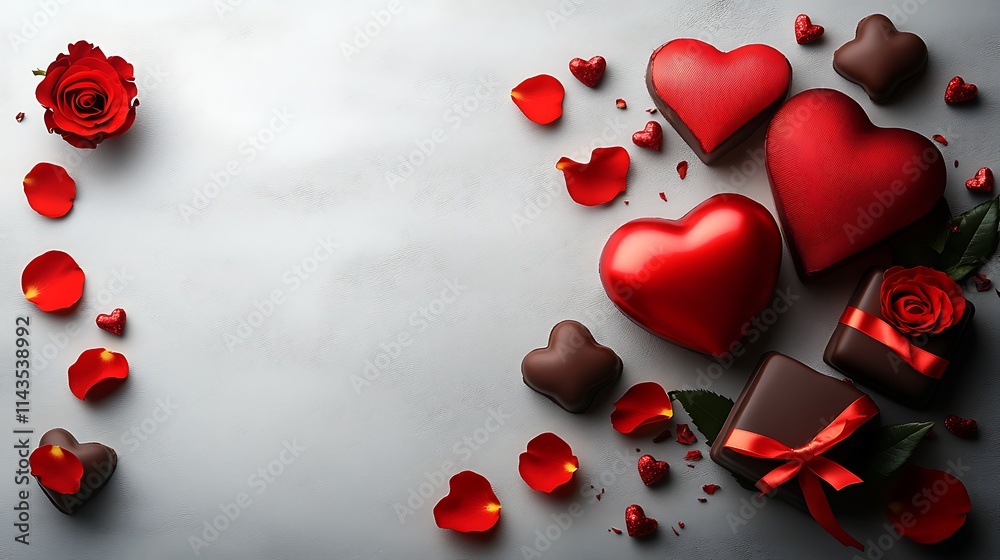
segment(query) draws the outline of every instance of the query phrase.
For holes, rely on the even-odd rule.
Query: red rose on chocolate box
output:
[[[36,89],[36,99],[47,109],[43,119],[49,131],[58,133],[70,144],[78,148],[94,148],[105,139],[118,136],[127,131],[134,122],[137,90],[134,80],[134,67],[119,56],[107,57],[99,48],[84,40],[68,46],[69,54],[60,54],[47,68],[45,77]]]
[[[889,323],[903,333],[911,335],[924,334],[932,335],[940,333],[959,321],[964,314],[966,305],[961,288],[945,273],[926,267],[905,268],[897,266],[887,270],[884,275],[880,293],[882,314]]]

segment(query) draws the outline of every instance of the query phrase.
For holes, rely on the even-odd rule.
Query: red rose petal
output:
[[[703,457],[701,451],[697,450],[693,450],[687,452],[683,460],[690,461],[700,461]]]
[[[543,74],[524,80],[511,91],[511,98],[518,107],[525,115],[530,120],[539,124],[548,124],[559,118],[562,114],[562,104],[565,93],[563,86],[557,79],[549,75]]]
[[[44,216],[51,218],[58,218],[67,214],[72,208],[76,193],[75,182],[69,175],[63,167],[54,164],[42,162],[35,165],[24,178],[23,182],[24,192],[32,209]]]
[[[599,55],[586,60],[579,58],[572,59],[569,64],[569,68],[571,72],[580,82],[589,87],[593,87],[597,85],[606,70],[607,63],[605,58]]]
[[[679,528],[684,529],[685,527],[685,523],[683,522],[678,522],[678,527],[681,527]]]
[[[546,432],[539,435],[532,439],[527,445],[527,450],[519,455],[518,473],[531,489],[542,492],[550,493],[560,486],[570,481],[579,467],[579,459],[573,455],[570,446],[555,434]]]
[[[621,535],[623,531],[615,527],[612,527],[608,530],[618,535]]]
[[[15,119],[18,123],[22,122],[25,116],[25,112],[20,112],[16,114]]]
[[[49,312],[69,308],[78,302],[82,295],[85,276],[82,270],[72,257],[61,251],[49,251],[33,259],[23,270],[21,279],[22,291],[26,299],[36,305],[42,311]]]
[[[655,114],[657,111],[658,110],[654,107],[650,108],[647,108],[645,111],[650,114]]]
[[[687,424],[678,424],[676,428],[677,430],[677,441],[682,444],[689,445],[695,443],[697,440],[694,434]]]
[[[948,538],[962,527],[971,508],[970,498],[965,487],[959,479],[947,472],[908,465],[902,471],[897,485],[891,493],[887,513],[897,532],[915,542],[922,544],[933,544]]]
[[[992,283],[990,279],[983,274],[979,273],[980,274],[974,274],[972,278],[976,288],[976,290],[980,292],[987,291],[992,287]]]
[[[84,471],[82,463],[78,457],[69,451],[58,446],[45,445],[37,448],[30,454],[29,461],[32,476],[38,477],[40,484],[49,489],[62,494],[73,495],[79,491]]]
[[[959,162],[956,158],[956,160],[954,160],[954,167],[957,168],[959,167]]]
[[[595,148],[588,163],[578,163],[566,157],[561,158],[555,167],[563,172],[568,191],[572,199],[577,203],[588,206],[594,206],[608,203],[626,189],[626,182],[630,161],[629,154],[622,146]]]
[[[72,393],[81,400],[97,385],[107,381],[125,379],[129,372],[129,364],[124,355],[102,348],[92,348],[84,351],[70,367],[68,371],[69,385]]]
[[[972,84],[967,84],[960,76],[956,76],[949,81],[949,83],[946,88],[945,97],[946,103],[951,104],[967,102],[976,98],[978,93],[978,89],[976,85]]]
[[[688,167],[688,161],[682,161],[677,164],[677,171],[680,178],[682,180],[686,178]]]
[[[654,382],[643,382],[635,385],[628,389],[624,395],[614,403],[615,409],[611,415],[612,425],[616,431],[627,434],[642,426],[667,420],[671,418],[673,414],[671,401],[665,390],[658,384]]]
[[[463,471],[453,476],[449,483],[449,494],[440,500],[432,510],[437,525],[441,528],[454,530],[460,532],[480,532],[488,530],[496,524],[500,517],[501,505],[488,480],[477,473],[470,471]]]
[[[616,99],[616,107],[619,109],[625,109],[627,108],[627,104],[625,100],[621,98],[617,98],[619,99]]]
[[[714,495],[717,490],[721,488],[721,486],[714,484],[705,484],[702,488],[705,493],[710,495]]]
[[[968,190],[975,192],[989,193],[993,191],[995,184],[994,176],[992,171],[989,167],[984,167],[979,169],[976,176],[966,181],[966,186]]]
[[[708,501],[707,498],[704,498],[701,497],[697,498],[697,501],[701,503],[705,503]]]
[[[667,202],[667,197],[665,193],[665,192],[660,191],[659,194],[660,198],[665,202]]]
[[[808,15],[802,13],[796,17],[794,24],[795,37],[798,44],[804,44],[812,42],[820,38],[824,32],[824,27],[812,24]]]
[[[939,134],[934,134],[932,137],[933,140],[941,144],[946,146],[948,145],[948,141],[947,140],[943,135]]]

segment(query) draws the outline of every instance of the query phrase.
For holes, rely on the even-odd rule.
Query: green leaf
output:
[[[46,74],[46,70],[36,69],[32,71],[32,74],[36,76],[45,76]]]
[[[926,434],[934,424],[933,422],[920,422],[914,423],[887,425],[880,428],[875,437],[875,451],[869,461],[869,470],[877,475],[886,477],[902,466],[907,461]]]
[[[945,272],[955,280],[960,281],[984,264],[996,250],[1000,241],[1000,197],[983,203],[952,219],[950,223],[958,228],[958,232],[952,232],[948,238],[941,253]]]
[[[731,399],[706,390],[686,390],[682,391],[672,391],[668,394],[683,406],[695,425],[705,438],[708,445],[712,445],[718,435],[734,404]]]

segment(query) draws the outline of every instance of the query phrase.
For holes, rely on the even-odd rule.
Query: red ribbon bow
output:
[[[949,365],[948,360],[915,346],[910,340],[885,321],[876,316],[854,307],[848,306],[842,316],[839,322],[863,333],[888,347],[916,371],[926,376],[939,380]]]
[[[764,494],[797,477],[809,511],[816,521],[842,544],[864,550],[864,546],[841,527],[834,516],[821,484],[821,479],[838,491],[847,486],[863,482],[861,478],[837,463],[821,455],[828,450],[848,437],[879,412],[877,406],[866,394],[856,400],[809,442],[802,446],[794,449],[772,438],[741,429],[734,429],[726,440],[725,447],[741,454],[759,458],[783,460],[787,462],[769,472],[755,484]]]

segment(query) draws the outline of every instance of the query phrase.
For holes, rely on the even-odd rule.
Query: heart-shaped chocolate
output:
[[[913,33],[899,32],[889,18],[881,14],[875,14],[862,19],[857,26],[856,37],[835,51],[833,62],[834,69],[844,78],[861,86],[875,103],[887,103],[905,85],[921,74],[927,64],[928,50],[923,40]]]
[[[109,314],[98,314],[96,321],[97,326],[103,330],[110,332],[117,335],[122,335],[126,320],[126,314],[124,310],[120,308],[116,308]]]
[[[810,89],[793,96],[776,114],[769,127],[765,143],[766,166],[780,221],[799,276],[804,280],[810,280],[834,268],[848,259],[886,239],[929,213],[942,197],[946,182],[946,166],[942,155],[929,139],[910,130],[878,127],[871,123],[861,106],[845,94],[829,89]]]
[[[596,342],[591,332],[579,322],[568,320],[559,323],[553,327],[546,347],[533,350],[526,355],[522,362],[521,369],[524,383],[534,390],[546,396],[561,407],[572,413],[583,413],[589,408],[598,394],[616,383],[621,376],[623,364],[619,356],[611,349]]]
[[[742,195],[725,193],[713,196],[700,204],[678,220],[643,218],[628,222],[613,233],[606,244],[600,258],[599,271],[604,289],[617,308],[634,321],[654,334],[696,351],[719,356],[733,350],[733,345],[750,331],[748,324],[773,298],[782,255],[780,231],[774,219],[762,205]]]
[[[669,466],[667,462],[663,461],[658,461],[650,455],[647,454],[640,457],[637,464],[638,471],[642,480],[645,485],[650,486],[666,477],[669,471]]]
[[[73,514],[107,484],[116,469],[118,458],[114,449],[99,443],[79,443],[75,437],[65,429],[56,428],[46,432],[39,441],[39,446],[51,445],[59,447],[74,454],[84,466],[79,491],[75,494],[61,494],[42,485],[40,479],[36,477],[42,490],[57,509],[66,514]]]
[[[642,507],[633,503],[625,509],[625,520],[627,531],[630,537],[642,537],[651,533],[657,529],[659,523],[654,519],[646,516]]]
[[[675,39],[656,49],[650,58],[646,76],[647,88],[656,106],[702,161],[709,165],[751,136],[754,131],[767,122],[787,97],[791,83],[792,71],[788,60],[775,48],[758,44],[747,45],[729,52],[721,52],[710,44],[694,39]]]

